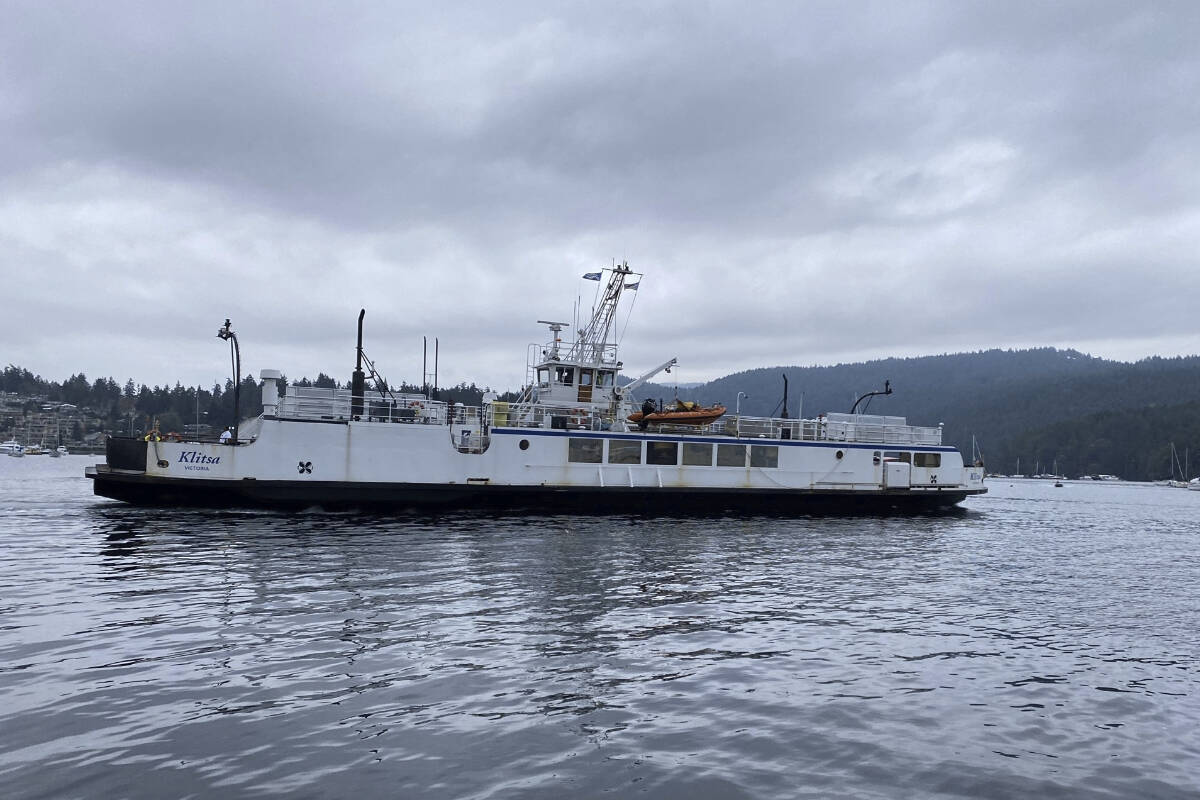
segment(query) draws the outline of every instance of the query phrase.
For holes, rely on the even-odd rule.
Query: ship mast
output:
[[[634,274],[625,261],[611,269],[607,285],[602,299],[595,309],[592,318],[580,332],[570,354],[570,358],[578,363],[600,363],[604,361],[610,347],[614,350],[613,357],[615,357],[615,343],[610,344],[608,340],[625,283],[626,278]]]

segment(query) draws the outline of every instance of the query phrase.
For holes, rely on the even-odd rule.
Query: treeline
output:
[[[743,415],[780,414],[785,373],[789,380],[789,412],[808,417],[827,411],[848,412],[858,396],[892,382],[893,394],[870,399],[868,413],[901,415],[917,426],[944,424],[944,441],[970,455],[973,441],[983,453],[990,472],[1015,473],[1019,457],[1022,473],[1031,474],[1037,464],[1048,472],[1056,460],[1060,472],[1071,475],[1107,473],[1137,480],[1167,478],[1171,442],[1181,454],[1187,449],[1200,455],[1200,444],[1195,415],[1188,407],[1200,397],[1200,357],[1150,358],[1134,363],[1114,362],[1073,351],[1043,348],[1023,351],[998,350],[818,367],[773,367],[737,373],[679,393],[682,397],[708,403],[721,402],[733,411],[740,391]],[[671,398],[676,390],[668,384],[647,385],[638,394],[643,397]]]
[[[233,424],[235,417],[235,394],[232,380],[214,384],[210,389],[179,384],[157,386],[137,385],[130,379],[122,386],[111,377],[89,380],[83,372],[60,382],[46,380],[24,368],[9,364],[0,375],[0,391],[15,393],[27,398],[24,410],[26,415],[37,412],[43,403],[70,403],[99,424],[100,429],[113,433],[144,432],[157,421],[161,431],[183,431],[187,425],[208,425],[215,430]],[[238,403],[241,418],[257,416],[262,410],[260,385],[252,376],[248,375],[241,382]],[[437,399],[479,406],[487,389],[465,383],[437,390]],[[350,389],[350,380],[341,382],[321,372],[314,380],[304,377],[294,381],[294,385]],[[419,394],[421,387],[404,384],[392,390]],[[506,393],[501,399],[515,399],[515,393]]]
[[[137,385],[130,379],[122,386],[110,377],[90,380],[81,372],[61,382],[46,380],[24,368],[9,364],[0,375],[0,390],[28,398],[24,410],[26,415],[37,412],[43,403],[70,404],[78,408],[81,416],[96,422],[100,429],[112,433],[143,432],[157,421],[161,431],[182,431],[185,425],[200,423],[217,429],[233,424],[235,416],[233,382],[216,383],[209,389],[192,386],[186,387],[177,382],[174,387]],[[248,374],[241,382],[239,402],[242,417],[261,414],[261,392],[256,381]]]
[[[377,387],[368,380],[365,394],[370,397],[382,397],[388,391],[397,394],[428,394],[433,399],[451,403],[460,403],[467,406],[478,406],[482,404],[484,394],[492,390],[488,387],[480,388],[473,382],[469,384],[462,382],[452,387],[424,387],[404,382],[390,387],[387,382],[383,382]],[[352,389],[352,382],[348,380],[340,383],[324,373],[320,373],[317,378],[311,381],[306,377],[290,382],[293,386]],[[518,398],[518,392],[508,391],[496,394],[499,400],[514,401]]]
[[[1021,432],[1000,444],[996,451],[987,453],[989,469],[1005,474],[1015,474],[1019,457],[1021,474],[1031,474],[1038,468],[1048,472],[1057,465],[1058,472],[1069,476],[1111,474],[1134,480],[1147,480],[1191,478],[1200,472],[1200,401],[1166,407],[1150,405],[1140,409],[1101,412]]]

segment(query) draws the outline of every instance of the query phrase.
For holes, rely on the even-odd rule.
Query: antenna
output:
[[[880,391],[875,391],[869,392],[859,397],[854,403],[849,414],[855,414],[859,404],[864,400],[868,400],[876,396],[889,395],[894,393],[889,380],[885,380],[884,390]]]
[[[578,336],[572,352],[573,356],[583,363],[597,363],[601,362],[610,346],[608,339],[622,291],[625,287],[625,279],[629,276],[635,275],[626,262],[611,267],[609,279],[602,298],[594,310],[592,318]]]
[[[559,345],[561,342],[561,338],[560,334],[563,329],[569,327],[569,323],[541,320],[537,320],[538,324],[545,324],[549,326],[553,337],[553,342],[550,353],[548,354],[549,358],[556,359],[559,357]]]

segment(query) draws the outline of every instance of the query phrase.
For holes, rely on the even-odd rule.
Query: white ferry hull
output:
[[[785,393],[781,418],[763,418],[719,413],[699,424],[676,405],[667,417],[649,398],[637,406],[633,392],[657,373],[678,364],[675,357],[618,388],[617,344],[609,337],[623,290],[639,286],[639,275],[622,263],[601,272],[610,274],[600,302],[574,342],[561,340],[568,323],[547,321],[554,340],[528,350],[525,385],[510,403],[489,392],[477,408],[448,403],[420,394],[395,393],[379,375],[361,347],[364,310],[359,312],[356,366],[348,389],[286,386],[279,370],[262,370],[262,416],[230,434],[229,443],[163,441],[155,429],[145,440],[108,439],[107,463],[87,470],[96,494],[133,503],[164,506],[405,507],[463,510],[504,508],[570,510],[605,514],[639,512],[912,512],[952,507],[969,495],[985,493],[982,467],[966,467],[957,448],[942,446],[942,429],[908,425],[904,417],[856,414],[860,397],[848,414],[828,413],[813,419],[789,419]],[[227,319],[217,336],[230,340],[237,360],[236,338]],[[602,273],[588,273],[585,279],[600,280]]]
[[[98,495],[141,505],[404,508],[471,509],[498,508],[592,511],[599,513],[736,511],[762,513],[848,512],[857,513],[920,512],[950,507],[983,490],[981,469],[965,469],[955,448],[927,446],[911,449],[938,457],[938,468],[907,467],[903,486],[888,485],[884,445],[845,442],[738,439],[733,437],[492,427],[487,448],[463,448],[471,439],[453,426],[350,421],[317,423],[265,418],[255,441],[243,445],[110,439],[108,463],[87,470]],[[677,453],[672,464],[571,463],[568,452],[572,440],[608,456],[616,443],[649,452],[649,442]],[[744,448],[743,466],[716,466],[717,446]],[[709,465],[684,465],[679,454],[685,442],[695,452],[712,452]],[[751,465],[760,447],[773,466]]]

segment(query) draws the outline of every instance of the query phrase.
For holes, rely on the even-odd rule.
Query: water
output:
[[[145,511],[94,498],[81,474],[88,457],[0,459],[0,784],[6,797],[368,796],[494,798],[629,797],[1199,797],[1200,697],[1200,493],[1149,486],[997,481],[961,515],[910,519],[714,519],[414,517],[351,514]]]

